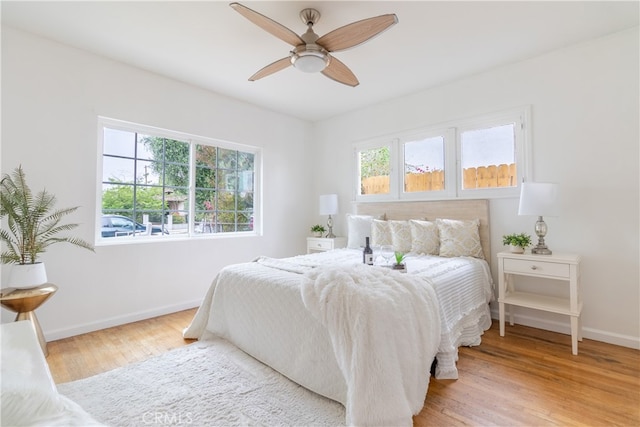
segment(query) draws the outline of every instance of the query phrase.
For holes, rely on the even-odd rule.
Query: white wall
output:
[[[313,178],[305,164],[311,131],[309,123],[249,105],[12,29],[5,26],[2,30],[2,173],[8,173],[21,163],[33,190],[45,187],[57,196],[59,207],[82,206],[70,221],[82,223],[77,234],[86,240],[93,241],[95,220],[97,145],[97,115],[105,116],[183,132],[263,147],[264,235],[260,237],[230,238],[118,246],[98,247],[95,254],[66,244],[53,246],[43,257],[50,281],[59,285],[59,291],[37,311],[47,339],[54,339],[199,305],[216,272],[225,265],[252,260],[256,255],[287,256],[303,252],[314,198],[309,195],[307,183]],[[11,321],[15,315],[2,309],[2,321]],[[2,268],[2,278],[6,280],[10,267]]]
[[[315,129],[314,156],[317,160],[316,183],[318,194],[331,189],[339,191],[341,206],[348,206],[353,199],[352,143],[360,140],[524,105],[532,105],[532,128],[533,180],[559,182],[563,196],[561,217],[545,219],[550,229],[546,242],[553,251],[582,254],[582,281],[584,300],[583,321],[585,337],[640,348],[639,209],[639,36],[636,28],[514,64],[317,123]],[[491,200],[492,271],[497,283],[496,253],[502,249],[501,236],[506,233],[525,231],[533,234],[534,217],[517,217],[518,198]],[[568,318],[519,308],[516,312],[516,322],[569,333]],[[545,292],[555,293],[558,284],[536,283],[524,285],[545,287]],[[336,220],[338,233],[345,235],[344,217]]]

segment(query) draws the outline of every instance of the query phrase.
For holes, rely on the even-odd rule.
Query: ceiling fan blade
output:
[[[399,21],[395,14],[387,14],[358,21],[339,28],[328,33],[316,40],[316,44],[321,46],[330,52],[335,52],[347,49],[356,46],[365,42],[384,31]]]
[[[301,44],[305,44],[301,37],[286,27],[269,18],[238,3],[234,2],[229,5],[236,11],[259,27],[278,38],[295,47]]]
[[[282,70],[286,68],[291,65],[291,61],[290,57],[285,57],[270,64],[266,66],[257,72],[249,78],[249,81],[254,81],[270,75],[274,73]]]
[[[352,71],[343,63],[336,58],[330,55],[330,60],[329,64],[322,72],[322,74],[331,79],[340,83],[350,86],[354,87],[359,85],[359,81]]]

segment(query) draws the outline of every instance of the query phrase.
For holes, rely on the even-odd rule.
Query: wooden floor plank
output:
[[[517,325],[507,326],[506,337],[500,337],[497,322],[484,335],[480,346],[460,349],[458,380],[431,380],[424,407],[420,414],[414,417],[414,425],[422,427],[435,426],[640,426],[640,351],[586,339],[579,344],[579,355],[571,355],[571,341],[570,336]],[[50,341],[48,362],[55,382],[60,383],[79,379],[132,363],[192,342],[182,338],[181,330],[189,324],[195,313],[194,309],[51,342]]]

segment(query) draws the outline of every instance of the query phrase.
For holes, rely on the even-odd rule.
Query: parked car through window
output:
[[[118,215],[102,215],[101,233],[102,237],[111,237],[130,236],[134,234],[139,234],[144,235],[149,234],[153,235],[164,234],[168,234],[168,231],[164,230],[161,226],[155,225],[151,225],[150,233],[147,232],[147,226],[136,222],[127,217]]]

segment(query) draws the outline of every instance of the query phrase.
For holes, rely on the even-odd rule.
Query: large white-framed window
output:
[[[422,200],[461,198],[493,198],[518,196],[520,185],[530,169],[528,124],[530,115],[530,106],[450,122],[423,129],[400,133],[395,137],[359,142],[354,145],[357,175],[355,197],[356,201],[393,200],[401,199]],[[386,169],[378,167],[383,156],[375,156],[370,153],[384,153],[388,159],[383,165]]]
[[[104,244],[157,241],[182,238],[197,238],[216,236],[255,235],[260,232],[260,184],[261,152],[259,148],[107,118],[100,117],[98,127],[99,154],[98,169],[96,244]]]

